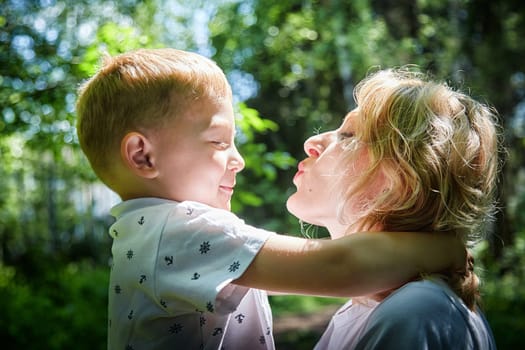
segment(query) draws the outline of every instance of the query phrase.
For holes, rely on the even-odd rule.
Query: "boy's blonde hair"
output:
[[[371,167],[357,179],[348,185],[345,197],[348,202],[365,194],[370,179],[381,178],[385,184],[383,192],[363,205],[361,218],[357,225],[367,229],[379,221],[387,231],[453,231],[467,243],[473,243],[481,237],[487,222],[492,220],[495,209],[495,197],[499,163],[498,157],[500,143],[498,139],[497,118],[495,111],[462,93],[455,91],[445,84],[428,80],[423,74],[406,69],[380,71],[368,77],[357,85],[355,92],[360,118],[353,147],[367,146],[371,160]]]
[[[162,128],[164,123],[184,113],[190,104],[197,103],[200,98],[232,99],[231,89],[223,72],[214,62],[198,54],[174,49],[142,49],[126,53],[113,57],[106,57],[99,71],[80,88],[77,104],[77,129],[80,145],[96,174],[106,182],[116,159],[122,138],[130,131],[142,132],[149,129]]]

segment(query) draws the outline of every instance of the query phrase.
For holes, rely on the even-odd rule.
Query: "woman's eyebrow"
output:
[[[353,137],[354,135],[355,134],[351,131],[343,131],[338,133],[340,136],[347,137]]]

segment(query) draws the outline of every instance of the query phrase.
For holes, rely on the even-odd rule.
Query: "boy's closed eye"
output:
[[[230,144],[226,142],[220,141],[211,141],[212,144],[219,149],[225,149],[229,148]]]

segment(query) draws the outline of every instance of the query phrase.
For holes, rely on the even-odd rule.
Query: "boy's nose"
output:
[[[230,158],[228,165],[228,169],[233,171],[235,172],[239,172],[243,170],[245,166],[245,162],[243,158],[239,152],[238,151],[236,147],[233,147],[232,152],[233,152]]]

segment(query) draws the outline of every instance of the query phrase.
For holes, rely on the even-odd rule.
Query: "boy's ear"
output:
[[[120,150],[121,157],[126,166],[135,174],[141,177],[150,179],[154,178],[158,175],[158,171],[153,161],[153,146],[146,136],[137,132],[129,132],[122,140]]]

